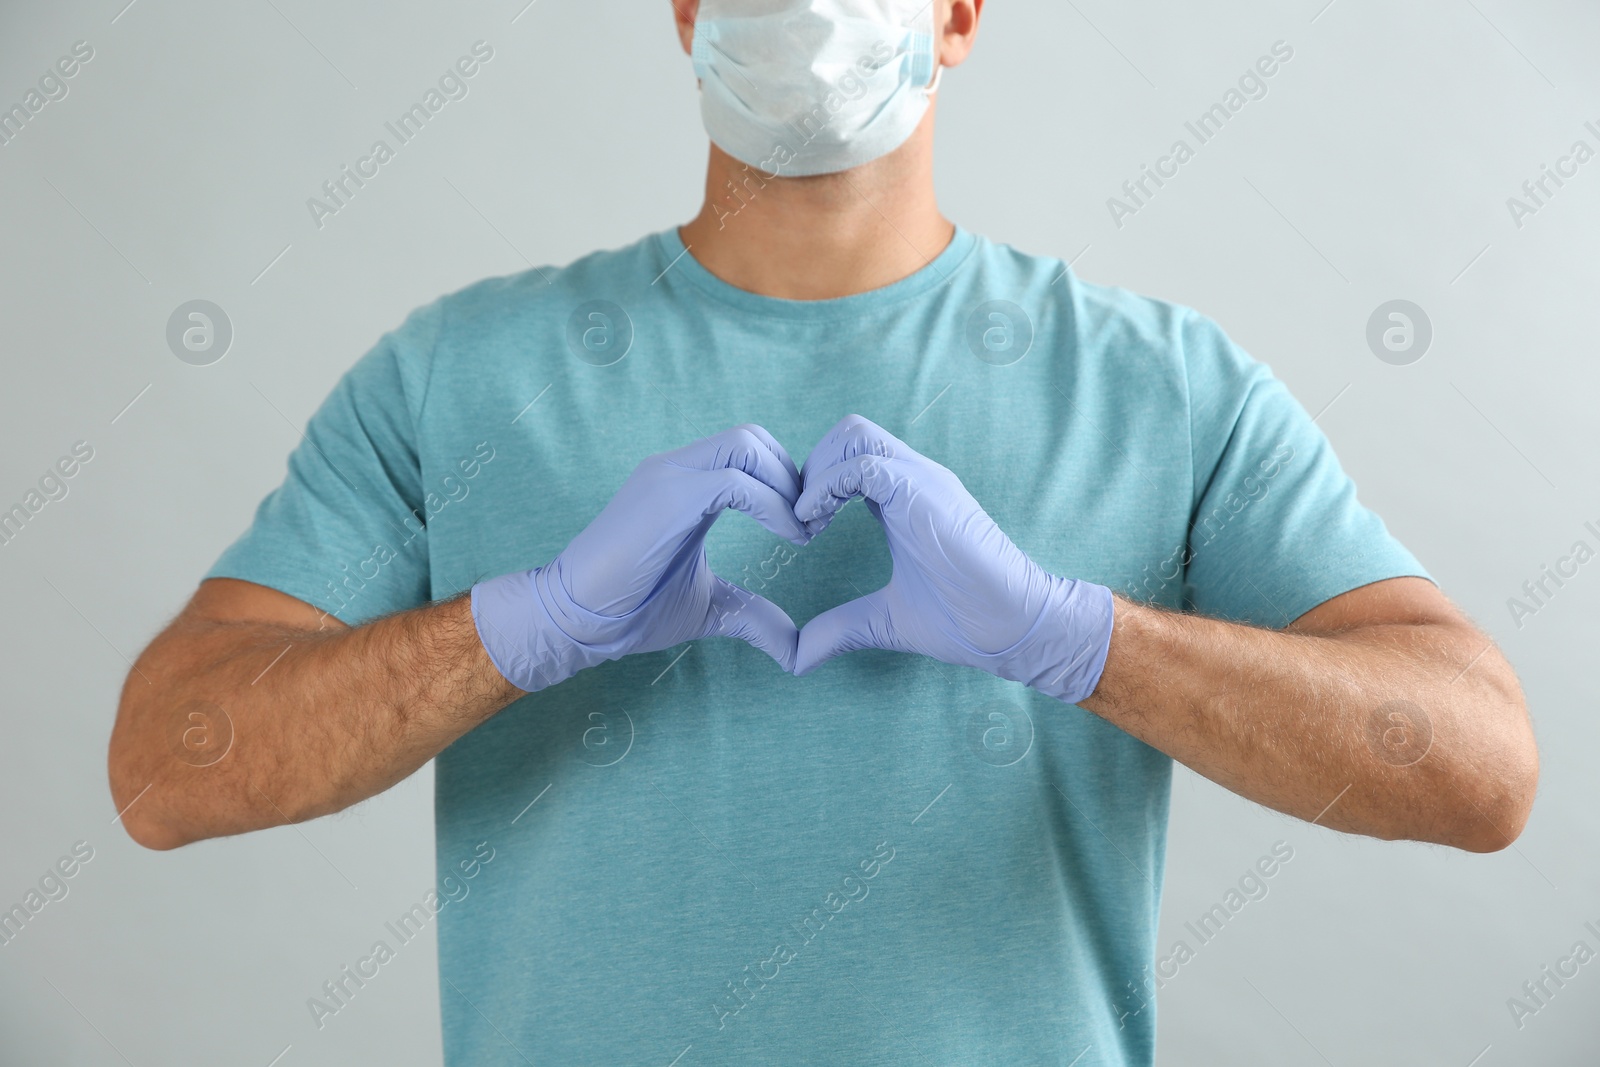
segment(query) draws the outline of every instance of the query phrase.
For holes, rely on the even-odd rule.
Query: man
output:
[[[1195,311],[1079,280],[1057,260],[1030,257],[962,231],[938,213],[930,174],[937,76],[973,48],[983,0],[677,0],[677,30],[695,65],[711,147],[705,207],[691,223],[564,268],[484,281],[418,311],[352,368],[311,422],[281,486],[128,678],[110,751],[113,794],[129,833],[152,849],[313,818],[379,793],[436,756],[437,868],[474,877],[472,895],[438,913],[445,1046],[450,1063],[1151,1063],[1155,1028],[1149,1004],[1172,759],[1261,804],[1350,833],[1495,851],[1518,836],[1534,799],[1538,755],[1513,671],[1357,498],[1324,437],[1280,383]],[[194,717],[224,713],[236,733],[221,759],[176,759],[172,748]]]

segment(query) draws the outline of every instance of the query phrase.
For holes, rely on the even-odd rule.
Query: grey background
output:
[[[305,420],[346,367],[413,307],[482,276],[560,262],[688,219],[698,207],[705,145],[689,63],[678,51],[666,0],[483,0],[461,4],[152,0],[0,5],[0,102],[10,105],[78,39],[96,56],[0,155],[0,504],[8,508],[79,438],[96,456],[0,555],[4,738],[0,746],[0,907],[15,903],[76,840],[91,842],[93,859],[0,955],[0,1060],[27,1064],[436,1062],[440,1057],[433,944],[412,945],[319,1033],[304,1002],[432,885],[430,771],[338,817],[162,854],[143,852],[121,833],[105,782],[105,746],[127,660],[165,623],[282,472]],[[1600,160],[1592,161],[1519,230],[1505,200],[1600,121],[1600,8],[1577,0],[1362,1],[997,0],[970,63],[944,79],[937,181],[949,217],[1028,252],[1075,258],[1079,274],[1200,308],[1277,371],[1330,435],[1364,495],[1461,604],[1498,638],[1523,677],[1543,749],[1542,795],[1516,848],[1489,857],[1343,836],[1260,809],[1179,768],[1161,942],[1167,946],[1280,839],[1296,858],[1161,994],[1162,1064],[1590,1064],[1600,1043],[1600,962],[1587,966],[1519,1030],[1505,1001],[1600,923],[1593,659],[1600,562],[1589,565],[1519,629],[1505,602],[1600,519],[1593,359]],[[319,231],[304,203],[479,38],[496,53],[458,100]],[[1138,215],[1115,227],[1104,203],[1281,38],[1296,56]],[[1410,367],[1380,363],[1364,342],[1368,314],[1396,297],[1425,307],[1436,331],[1431,352]],[[236,331],[231,351],[212,367],[181,363],[164,344],[168,314],[193,298],[225,307]]]

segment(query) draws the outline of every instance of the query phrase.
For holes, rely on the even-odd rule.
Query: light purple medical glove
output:
[[[789,616],[774,604],[715,575],[706,564],[704,536],[725,509],[742,510],[773,533],[800,546],[810,537],[791,509],[799,490],[798,471],[784,449],[760,426],[744,425],[643,461],[594,520],[548,565],[484,581],[471,588],[472,612],[480,639],[497,669],[509,682],[530,693],[558,683],[584,668],[631,654],[664,650],[686,641],[714,635],[741,638],[773,657],[786,670],[792,670],[798,632]]]
[[[1111,590],[1089,582],[1053,576],[1034,563],[1003,533],[951,471],[921,455],[869,420],[850,415],[827,434],[805,461],[796,512],[815,536],[852,497],[860,494],[883,526],[893,561],[892,579],[882,589],[818,615],[801,630],[794,673],[803,674],[840,653],[870,647],[918,653],[952,664],[975,667],[1073,704],[1088,697],[1099,683],[1109,646],[1114,611]]]

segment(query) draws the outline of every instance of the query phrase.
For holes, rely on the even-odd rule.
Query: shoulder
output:
[[[617,297],[636,288],[636,284],[649,285],[662,253],[658,234],[653,233],[620,248],[592,252],[564,266],[538,265],[517,273],[486,278],[435,300],[440,342],[467,341],[477,343],[535,320],[567,316],[581,303]]]
[[[586,305],[599,301],[624,302],[626,295],[649,286],[662,254],[659,234],[650,234],[624,247],[592,252],[566,265],[540,264],[519,272],[483,278],[414,309],[399,326],[385,334],[372,355],[386,364],[385,373],[398,376],[414,411],[420,413],[440,377],[488,375],[499,365],[541,358],[564,337],[568,321]]]
[[[975,247],[980,289],[1015,292],[1027,298],[1016,301],[1026,309],[1035,308],[1043,316],[1062,316],[1083,349],[1124,357],[1139,355],[1161,359],[1181,373],[1185,355],[1216,348],[1227,339],[1217,324],[1187,305],[1136,292],[1121,286],[1091,282],[1081,277],[1065,259],[1022,252],[1010,245],[979,236]]]
[[[1198,429],[1231,426],[1247,405],[1280,388],[1267,365],[1253,358],[1211,317],[1186,304],[1133,291],[1125,287],[1087,281],[1061,258],[1027,254],[1004,244],[979,237],[976,253],[979,265],[975,284],[980,291],[1027,294],[1017,300],[1047,337],[1053,332],[1071,345],[1072,356],[1087,372],[1098,373],[1106,388],[1121,396],[1124,404],[1154,405],[1186,417]]]

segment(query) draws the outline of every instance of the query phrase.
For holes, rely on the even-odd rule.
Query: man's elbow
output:
[[[194,839],[185,835],[163,817],[160,803],[152,803],[151,793],[160,788],[151,777],[140,772],[138,763],[114,734],[108,757],[108,773],[111,796],[124,830],[135,843],[152,850],[167,851],[188,843]]]
[[[1529,819],[1536,797],[1539,775],[1539,759],[1536,741],[1524,715],[1519,728],[1475,766],[1460,776],[1469,780],[1458,782],[1458,840],[1448,842],[1467,851],[1485,853],[1501,851],[1511,846],[1522,833]]]
[[[144,818],[131,818],[124,816],[123,827],[133,841],[145,848],[155,851],[169,851],[191,842],[190,838],[180,834],[171,828],[157,821]]]

